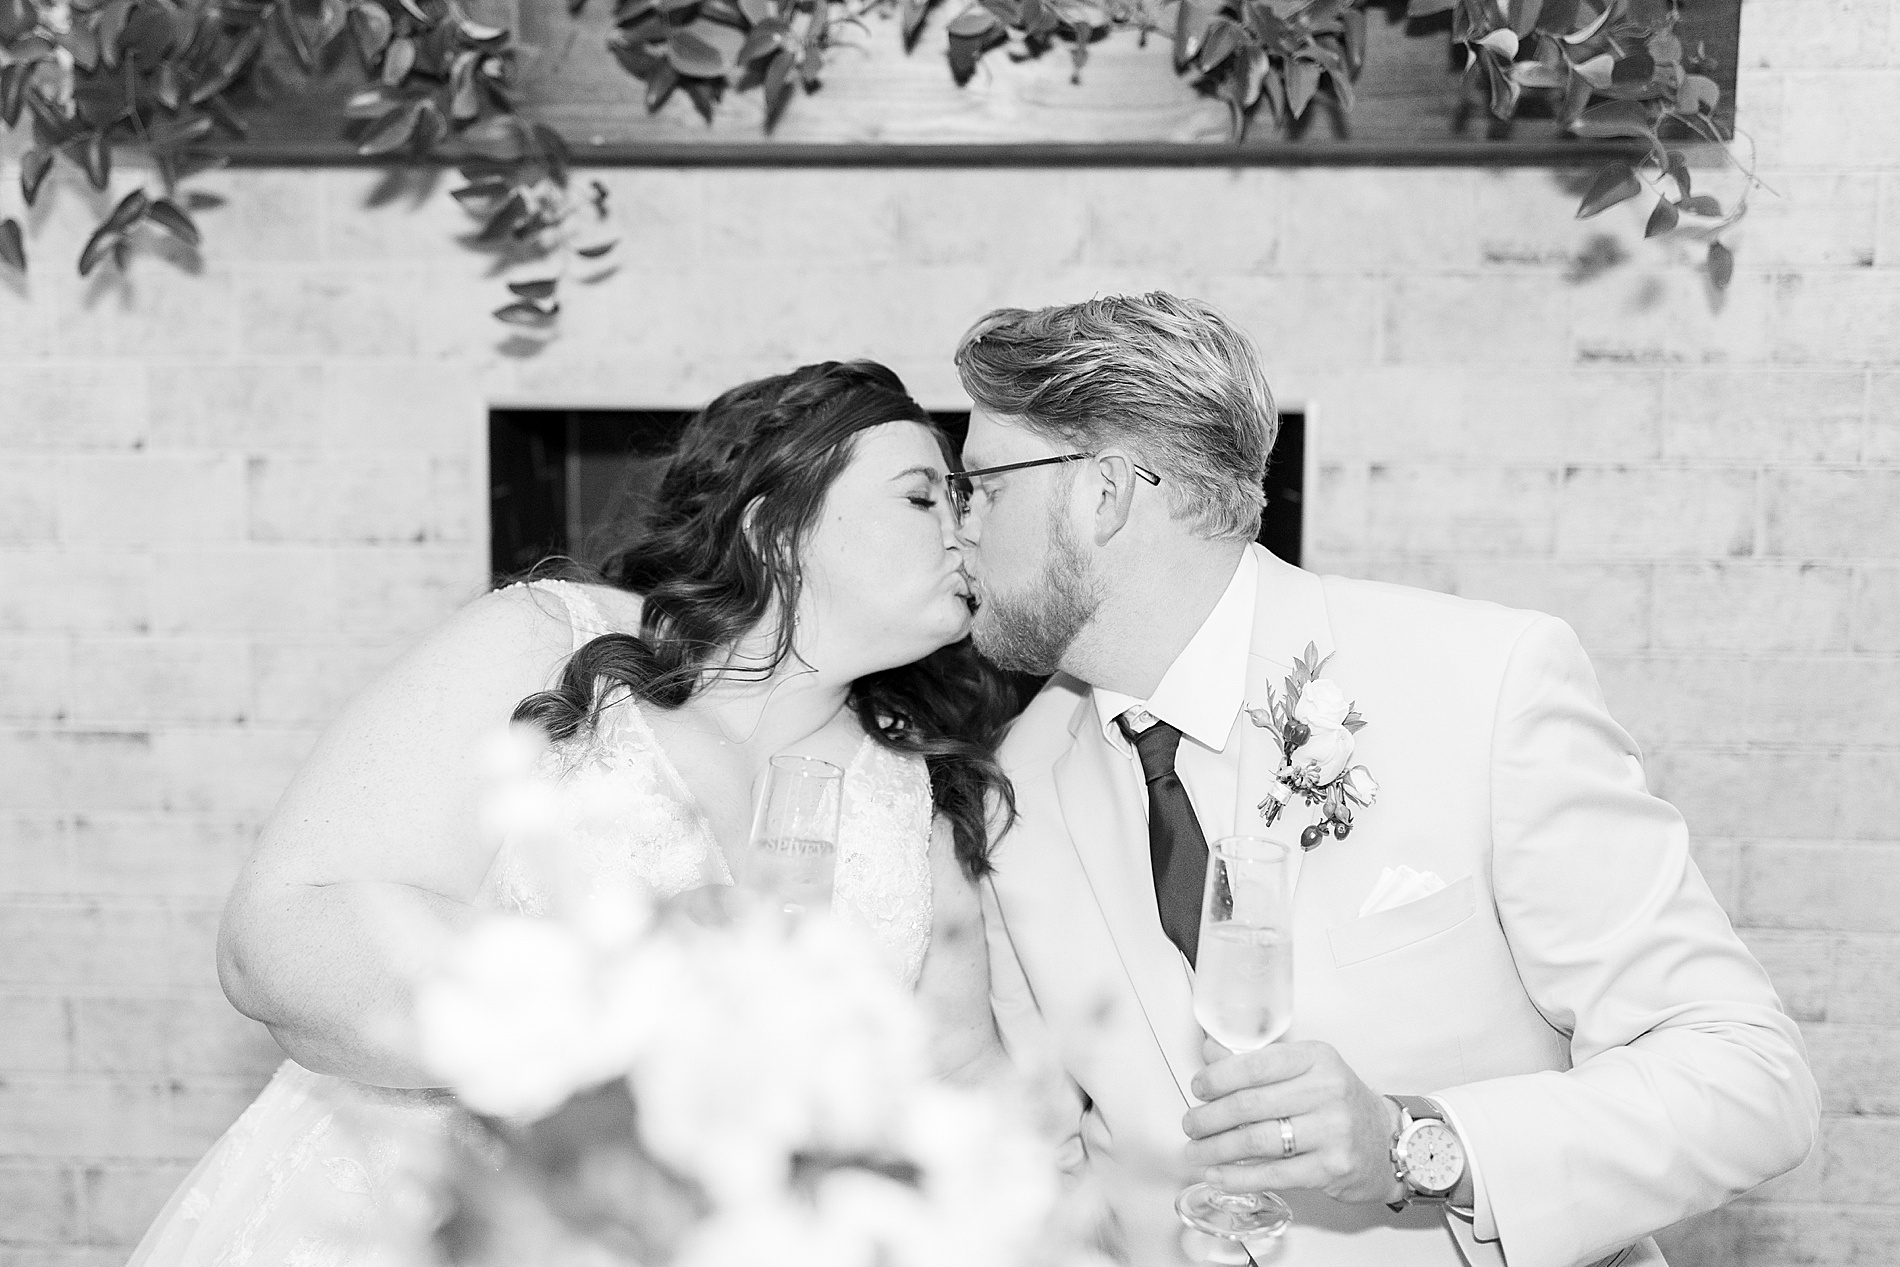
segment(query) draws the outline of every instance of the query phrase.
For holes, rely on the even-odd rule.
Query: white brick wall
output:
[[[326,720],[402,647],[480,589],[485,575],[485,409],[496,404],[688,406],[745,377],[823,356],[872,355],[892,363],[930,404],[959,401],[947,349],[982,309],[1157,285],[1216,301],[1259,338],[1281,397],[1310,407],[1309,563],[1557,612],[1578,628],[1614,708],[1649,753],[1652,781],[1688,813],[1706,874],[1806,1029],[1829,1113],[1823,1146],[1801,1171],[1669,1237],[1676,1262],[1764,1267],[1886,1261],[1900,1235],[1900,915],[1900,202],[1900,21],[1881,0],[1749,0],[1739,105],[1772,185],[1739,233],[1735,286],[1713,306],[1688,252],[1640,241],[1643,207],[1577,223],[1571,176],[1535,170],[605,171],[626,239],[624,267],[609,283],[569,293],[566,336],[526,356],[488,319],[498,284],[452,242],[466,222],[440,185],[367,209],[376,172],[221,172],[200,274],[141,258],[124,281],[71,277],[89,199],[59,187],[28,288],[0,286],[0,1265],[115,1267],[185,1167],[246,1102],[274,1060],[269,1038],[220,1002],[211,958],[217,907],[257,825]],[[1594,275],[1576,263],[1607,241],[1623,262]]]

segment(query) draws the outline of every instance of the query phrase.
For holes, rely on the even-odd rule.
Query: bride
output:
[[[564,779],[610,779],[642,807],[607,850],[591,850],[603,882],[636,876],[662,897],[730,880],[724,859],[747,838],[754,787],[774,755],[819,757],[846,770],[834,909],[867,927],[898,977],[916,989],[937,1022],[936,1058],[945,1077],[977,1077],[1001,1055],[990,1013],[975,879],[986,870],[984,805],[1010,793],[989,752],[1012,701],[969,648],[971,606],[946,488],[948,445],[892,372],[871,362],[817,364],[734,388],[709,404],[684,434],[644,531],[587,579],[515,584],[474,601],[368,688],[325,734],[273,813],[227,904],[220,935],[220,976],[232,1004],[267,1027],[292,1058],[186,1180],[135,1252],[130,1267],[350,1263],[405,1131],[446,1128],[448,1103],[419,1061],[408,1015],[419,968],[413,928],[466,925],[485,907],[537,911],[547,902],[507,843],[483,846],[476,815],[484,785],[483,747],[512,717],[537,723],[555,740],[549,756]]]

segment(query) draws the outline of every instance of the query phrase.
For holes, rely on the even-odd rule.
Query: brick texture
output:
[[[1699,864],[1805,1031],[1828,1115],[1820,1148],[1793,1174],[1663,1236],[1676,1267],[1885,1264],[1900,1230],[1900,722],[1900,17],[1885,0],[1750,0],[1744,7],[1738,107],[1769,184],[1733,237],[1739,267],[1728,295],[1714,303],[1688,252],[1644,241],[1635,204],[1580,223],[1567,174],[1515,169],[600,171],[640,266],[567,296],[564,336],[527,356],[488,320],[498,282],[452,239],[467,223],[441,183],[371,206],[378,171],[217,172],[203,270],[191,275],[141,257],[124,284],[85,286],[61,267],[88,229],[81,189],[56,189],[30,289],[0,288],[0,983],[0,1267],[116,1267],[187,1167],[268,1077],[276,1046],[221,1000],[212,955],[221,897],[290,773],[350,695],[486,582],[485,412],[493,405],[691,407],[743,378],[830,356],[885,358],[932,407],[963,403],[946,351],[982,309],[1160,286],[1215,301],[1256,337],[1283,401],[1308,410],[1307,564],[1553,612],[1569,621],[1595,659],[1607,700],[1644,749],[1652,784],[1687,813]],[[1710,170],[1696,184],[1732,200],[1737,177]],[[18,177],[1,148],[0,188]]]

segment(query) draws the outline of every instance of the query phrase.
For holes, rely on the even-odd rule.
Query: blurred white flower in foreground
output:
[[[592,828],[627,810],[598,788],[579,794],[557,780],[541,744],[515,736],[493,752],[496,788],[483,817],[489,831],[532,843],[555,899],[546,917],[490,913],[457,936],[442,972],[418,989],[416,1017],[423,1057],[468,1108],[492,1120],[487,1129],[502,1150],[463,1162],[463,1211],[519,1210],[527,1192],[571,1238],[602,1247],[602,1265],[669,1260],[678,1267],[738,1267],[766,1259],[778,1267],[1006,1267],[1081,1262],[1049,1233],[1060,1194],[1054,1155],[1021,1097],[946,1086],[931,1076],[927,1018],[864,933],[825,917],[788,922],[780,911],[733,902],[730,922],[705,927],[635,889],[583,884]],[[465,1244],[515,1245],[503,1257],[519,1259],[524,1218],[494,1212],[510,1229]],[[476,1250],[449,1257],[452,1263],[487,1263]],[[587,1178],[612,1173],[639,1177],[603,1185]],[[572,1245],[539,1257],[573,1260]]]

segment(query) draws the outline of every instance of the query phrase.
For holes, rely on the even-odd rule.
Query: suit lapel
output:
[[[1199,1027],[1193,1018],[1191,980],[1184,962],[1161,928],[1148,856],[1144,810],[1126,760],[1102,736],[1092,699],[1086,698],[1075,719],[1073,746],[1054,764],[1054,779],[1066,827],[1152,1035],[1165,1058],[1185,1104],[1195,1103],[1187,1085],[1201,1066]]]
[[[1322,657],[1332,653],[1333,643],[1322,581],[1315,575],[1284,563],[1257,544],[1258,578],[1253,636],[1245,694],[1246,708],[1266,708],[1270,692],[1284,700],[1285,680],[1310,642]],[[1296,889],[1304,854],[1299,844],[1300,832],[1313,821],[1314,811],[1299,800],[1290,804],[1271,827],[1266,825],[1257,807],[1270,788],[1281,758],[1270,731],[1254,725],[1243,710],[1232,741],[1240,744],[1236,807],[1233,819],[1236,833],[1262,836],[1291,846]]]

